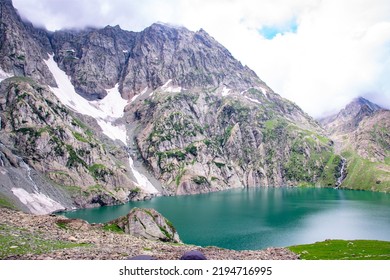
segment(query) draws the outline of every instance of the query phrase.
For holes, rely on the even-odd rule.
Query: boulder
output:
[[[116,224],[126,233],[138,237],[140,237],[152,240],[159,240],[165,242],[182,243],[177,232],[173,225],[164,217],[160,213],[153,209],[133,208],[126,216],[116,219],[110,223]]]

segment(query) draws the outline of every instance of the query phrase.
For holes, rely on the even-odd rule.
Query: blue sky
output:
[[[319,117],[339,110],[355,97],[364,96],[385,107],[390,107],[390,13],[390,1],[386,0],[206,0],[93,0],[13,0],[14,4],[21,14],[37,25],[44,26],[51,30],[74,27],[116,25],[128,30],[139,31],[156,22],[164,22],[184,26],[193,31],[203,28],[228,49],[235,57],[255,71],[274,91],[296,103],[312,116]]]
[[[258,31],[260,35],[269,40],[275,39],[274,38],[278,35],[284,35],[287,33],[296,33],[298,28],[298,23],[297,25],[296,21],[292,21],[291,23],[286,26],[269,25],[265,25],[261,27],[262,28]]]

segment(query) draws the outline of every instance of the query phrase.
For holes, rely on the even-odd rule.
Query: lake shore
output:
[[[157,259],[164,260],[178,260],[186,252],[192,250],[199,250],[210,260],[298,260],[298,255],[285,248],[269,248],[264,250],[248,251],[238,251],[223,249],[215,247],[202,247],[183,244],[175,244],[151,241],[105,230],[103,224],[90,224],[82,220],[65,218],[61,216],[45,215],[38,216],[17,211],[1,208],[0,223],[0,259],[23,260],[120,260],[139,255],[150,255]]]

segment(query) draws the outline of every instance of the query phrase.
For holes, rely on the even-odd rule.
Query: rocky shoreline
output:
[[[18,260],[122,260],[141,255],[149,255],[161,260],[178,260],[186,252],[192,250],[198,250],[204,254],[208,260],[296,260],[299,256],[284,248],[269,248],[264,250],[248,251],[239,251],[229,250],[213,247],[201,247],[183,244],[177,244],[152,241],[125,234],[109,231],[101,224],[89,224],[82,220],[69,219],[61,216],[45,215],[38,216],[3,208],[0,211],[0,232],[2,236],[8,235],[12,236],[13,244],[0,244],[0,248],[4,251],[5,246],[11,253],[2,256],[1,259]],[[30,238],[25,238],[23,242],[18,243],[18,239],[22,240],[23,235],[38,237],[48,242],[65,242],[63,243],[74,245],[76,247],[66,249],[50,250],[42,253],[30,252],[23,254],[12,254],[12,250],[22,246]]]

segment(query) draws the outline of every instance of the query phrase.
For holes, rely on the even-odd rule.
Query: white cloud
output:
[[[42,0],[38,1],[24,0],[14,0],[15,6],[34,23],[46,24],[46,28],[53,29],[96,25],[99,26],[120,24],[122,28],[135,31],[139,31],[153,23],[159,21],[183,25],[192,30],[204,29],[231,51],[234,56],[257,72],[260,77],[272,88],[281,95],[295,102],[311,115],[317,117],[325,113],[338,110],[353,98],[362,95],[367,97],[385,107],[390,107],[390,80],[388,76],[390,68],[390,2],[386,0],[250,0],[188,0],[184,1],[176,0],[159,1],[155,0],[132,1],[120,0]],[[274,26],[281,29],[286,27],[294,21],[298,24],[296,32],[276,35],[272,40],[267,40],[260,35],[259,30],[264,26]]]

